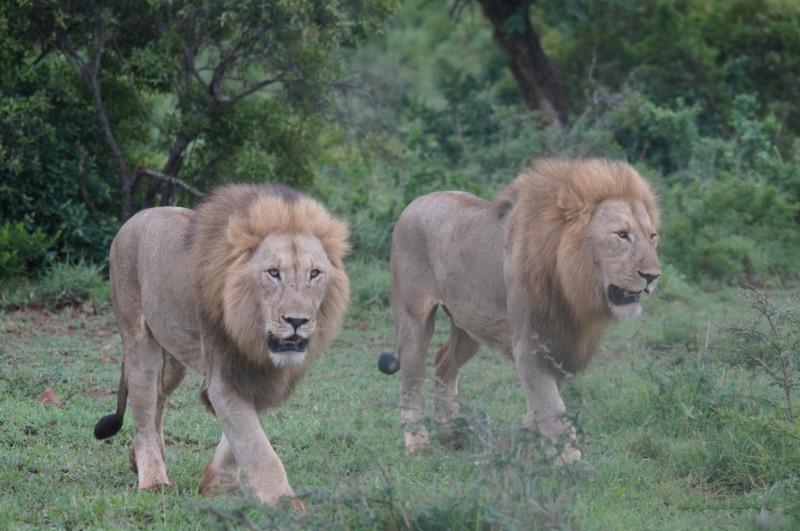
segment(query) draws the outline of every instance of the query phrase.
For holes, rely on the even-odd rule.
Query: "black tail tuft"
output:
[[[101,417],[97,422],[94,428],[94,437],[101,440],[112,436],[119,432],[123,424],[123,416],[116,413],[112,413]]]
[[[389,352],[384,352],[379,356],[378,363],[378,367],[381,372],[385,374],[390,375],[396,373],[400,368],[400,363],[398,358]]]

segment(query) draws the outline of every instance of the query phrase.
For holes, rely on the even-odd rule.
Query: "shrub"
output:
[[[749,287],[742,294],[757,317],[749,322],[740,322],[731,329],[738,340],[734,350],[735,358],[766,374],[776,387],[782,390],[784,399],[783,407],[788,423],[793,424],[795,419],[795,393],[800,387],[800,319],[790,300],[787,304],[777,306],[764,292]]]
[[[34,264],[42,263],[48,255],[48,251],[58,236],[48,236],[39,228],[32,231],[27,230],[22,222],[14,223],[6,221],[0,225],[0,282],[8,280],[28,272],[30,267]]]
[[[755,119],[755,101],[751,96],[741,96],[736,100],[735,111],[729,119],[729,125],[733,132],[730,138],[717,138],[694,136],[689,161],[657,180],[661,186],[664,215],[663,230],[663,256],[694,281],[713,281],[731,284],[763,283],[770,279],[785,281],[796,279],[800,273],[796,265],[800,260],[800,159],[796,153],[786,159],[780,155],[773,141],[779,127],[773,119]],[[647,140],[653,135],[644,127],[635,136],[641,144],[652,144],[659,139],[666,152],[658,155],[658,160],[679,160],[686,149],[680,137],[685,135],[692,136],[692,128],[676,116],[670,120],[684,123],[683,127],[666,128],[673,133]],[[667,116],[663,113],[654,113],[653,118]],[[651,157],[645,160],[652,164],[657,160]]]
[[[55,263],[37,280],[20,282],[4,296],[3,305],[7,307],[18,307],[35,306],[53,310],[68,306],[88,305],[92,310],[96,310],[107,305],[109,300],[108,285],[103,267],[99,265],[86,263],[82,260],[75,264],[64,262]]]

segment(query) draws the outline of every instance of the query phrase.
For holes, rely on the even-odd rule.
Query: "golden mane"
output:
[[[560,359],[571,373],[584,367],[611,316],[602,295],[593,283],[592,260],[585,243],[587,225],[598,204],[610,198],[622,199],[633,205],[642,201],[655,227],[659,225],[660,215],[655,194],[648,183],[627,163],[604,159],[566,160],[536,160],[532,170],[521,173],[495,200],[495,208],[499,215],[506,217],[506,245],[519,246],[514,255],[513,269],[534,308],[542,309],[535,318],[543,324],[541,331],[557,355],[568,354],[570,359]]]
[[[269,234],[310,234],[319,239],[334,269],[332,279],[319,309],[316,339],[309,347],[309,361],[324,348],[339,330],[349,299],[349,281],[342,261],[350,249],[346,224],[330,215],[322,205],[311,197],[281,185],[236,184],[219,188],[197,207],[187,238],[190,256],[192,282],[197,302],[206,318],[218,329],[224,329],[246,357],[252,360],[264,360],[263,352],[268,348],[258,316],[257,305],[245,315],[241,311],[232,316],[225,314],[225,290],[233,287],[229,283],[248,261],[262,240]],[[241,282],[233,279],[233,284],[243,287]],[[255,304],[252,293],[246,295]],[[245,323],[242,319],[254,320]]]

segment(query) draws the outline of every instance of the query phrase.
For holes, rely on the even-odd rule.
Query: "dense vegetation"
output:
[[[420,0],[404,1],[393,17],[391,0],[342,5],[295,0],[267,8],[259,2],[209,3],[144,2],[117,9],[89,2],[79,10],[44,0],[37,2],[5,2],[0,10],[0,63],[5,74],[0,82],[0,275],[34,274],[55,260],[103,262],[109,241],[122,220],[139,208],[160,204],[188,204],[211,186],[236,180],[278,180],[312,191],[355,223],[356,257],[386,260],[392,221],[409,199],[429,190],[460,187],[489,197],[535,156],[608,156],[628,159],[657,184],[666,214],[662,251],[666,262],[691,279],[707,284],[783,284],[798,278],[800,254],[800,122],[796,105],[800,74],[800,5],[785,0],[533,2],[526,13],[554,70],[559,73],[566,125],[547,125],[539,109],[530,108],[479,2],[459,1],[447,6]],[[513,15],[504,31],[517,32]],[[528,2],[505,0],[516,9]]]
[[[0,519],[30,526],[83,527],[163,525],[181,527],[231,523],[289,528],[521,528],[533,521],[547,528],[794,528],[800,520],[798,465],[800,310],[794,297],[800,275],[800,3],[793,0],[496,0],[510,14],[500,26],[485,0],[235,1],[138,0],[120,3],[3,0],[0,4],[0,304],[8,312],[0,323],[0,404],[14,414],[0,420],[0,457],[11,464],[0,472]],[[267,422],[279,434],[279,452],[313,510],[303,515],[229,499],[215,502],[136,493],[124,465],[127,440],[123,435],[99,450],[102,461],[117,464],[107,490],[87,492],[108,480],[95,452],[85,453],[86,428],[111,402],[119,365],[95,366],[100,354],[119,355],[105,278],[107,247],[123,220],[141,208],[164,204],[191,205],[212,186],[237,181],[280,181],[306,190],[351,223],[354,251],[347,264],[353,283],[353,304],[343,338],[278,417]],[[464,189],[489,198],[536,157],[617,157],[633,163],[658,189],[664,213],[660,251],[665,274],[644,318],[613,330],[598,361],[564,391],[595,475],[553,468],[528,454],[525,435],[516,431],[524,403],[513,368],[489,353],[464,375],[470,444],[462,453],[441,449],[412,461],[403,457],[393,383],[375,379],[374,355],[392,345],[387,265],[393,220],[413,197],[437,189]],[[175,399],[192,416],[169,415],[173,452],[183,457],[174,477],[186,497],[217,439],[217,426],[195,403],[196,390],[189,385]],[[525,63],[506,50],[535,43],[558,78],[524,82]],[[62,409],[46,409],[34,399],[52,386],[64,401]],[[548,81],[549,101],[528,92]],[[347,407],[334,409],[330,397],[346,397]],[[352,374],[364,387],[331,377]]]

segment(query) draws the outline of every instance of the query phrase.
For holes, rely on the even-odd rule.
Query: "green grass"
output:
[[[739,294],[732,290],[701,294],[675,276],[646,302],[647,315],[611,328],[595,361],[563,389],[568,408],[577,425],[585,460],[579,467],[556,467],[534,451],[530,433],[519,428],[525,400],[511,362],[485,349],[464,369],[460,387],[467,420],[463,428],[467,444],[461,451],[437,444],[428,452],[405,456],[397,404],[399,379],[377,373],[377,353],[393,348],[391,313],[382,301],[357,292],[343,333],[283,406],[262,416],[264,429],[285,464],[291,485],[306,502],[308,512],[256,505],[244,495],[204,499],[195,492],[204,466],[210,460],[220,434],[217,422],[198,404],[199,377],[191,375],[173,396],[165,416],[168,468],[174,491],[139,493],[127,463],[132,428],[128,414],[122,432],[104,443],[92,439],[93,422],[114,408],[121,350],[113,318],[107,309],[90,312],[78,309],[9,311],[0,320],[0,529],[51,528],[79,529],[152,527],[176,529],[252,527],[291,529],[793,529],[800,524],[800,426],[785,421],[781,391],[753,367],[733,364],[725,353],[736,345],[728,330],[736,320],[751,315]],[[352,280],[381,284],[381,275],[362,262]],[[51,387],[62,404],[39,404],[38,396]],[[442,342],[446,326],[438,326],[435,343]],[[432,384],[428,381],[426,392],[431,403]]]

